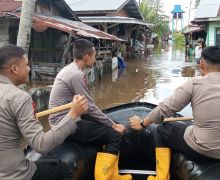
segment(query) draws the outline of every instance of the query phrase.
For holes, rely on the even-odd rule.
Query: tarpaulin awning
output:
[[[113,35],[111,35],[107,33],[94,28],[79,21],[74,21],[70,20],[60,17],[55,16],[51,17],[45,16],[34,16],[33,19],[33,27],[36,31],[40,32],[44,31],[48,28],[54,28],[64,32],[70,33],[71,34],[72,33],[80,36],[89,37],[100,39],[111,40],[122,41],[124,40],[120,39]]]
[[[189,34],[190,33],[202,31],[201,27],[197,26],[191,26],[193,27],[189,27],[183,30],[183,34]]]

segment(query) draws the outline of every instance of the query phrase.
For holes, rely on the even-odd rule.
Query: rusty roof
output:
[[[48,27],[57,29],[61,31],[66,32],[71,34],[72,33],[80,36],[98,38],[96,39],[114,40],[118,41],[122,41],[124,40],[120,39],[113,35],[111,35],[107,33],[94,28],[79,21],[75,21],[69,20],[61,17],[57,17],[39,16],[35,16],[33,19],[33,27],[35,30],[40,32],[46,30]]]
[[[0,12],[16,12],[21,10],[22,1],[20,0],[0,0]]]
[[[33,27],[36,31],[41,32],[47,29],[48,27],[57,29],[61,31],[69,33],[73,33],[80,36],[97,38],[98,39],[113,40],[120,41],[124,41],[114,36],[94,28],[79,21],[75,21],[59,17],[51,16],[53,17],[41,16],[35,16],[33,19]],[[0,0],[0,17],[15,17],[19,18],[21,10],[22,2],[21,0]]]

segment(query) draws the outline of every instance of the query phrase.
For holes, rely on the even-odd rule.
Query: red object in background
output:
[[[32,104],[34,115],[36,115],[37,110],[37,106],[35,102],[33,100]]]

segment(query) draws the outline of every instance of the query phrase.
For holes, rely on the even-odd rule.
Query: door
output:
[[[220,48],[220,28],[216,28],[216,46],[219,46]]]

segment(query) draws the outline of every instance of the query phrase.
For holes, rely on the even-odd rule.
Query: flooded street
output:
[[[178,49],[174,47],[165,45],[165,49],[162,45],[156,48],[146,57],[140,56],[139,58],[126,60],[126,69],[122,72],[115,71],[111,74],[108,74],[102,77],[100,81],[96,83],[96,85],[91,88],[91,93],[97,105],[102,109],[107,108],[125,103],[137,101],[149,102],[152,103],[157,104],[165,98],[169,96],[174,92],[175,88],[179,86],[185,82],[188,78],[199,75],[199,72],[194,61],[192,62],[186,62],[185,57],[185,48],[180,48]],[[187,116],[191,116],[191,108],[188,106],[180,113]]]
[[[109,72],[103,73],[104,75],[97,78],[92,77],[89,81],[93,81],[92,82],[89,89],[98,107],[104,109],[126,103],[139,101],[152,103],[157,104],[167,97],[171,95],[177,87],[184,83],[189,78],[200,74],[197,66],[195,61],[187,62],[185,58],[185,51],[184,47],[176,47],[169,44],[161,44],[156,47],[149,52],[146,56],[140,55],[134,59],[125,59],[126,67],[123,71],[117,70],[113,72]],[[31,84],[27,85],[27,89],[35,87],[38,87],[50,85],[54,82],[47,82],[49,83]],[[187,116],[191,116],[192,114],[190,106],[187,106],[180,114]]]

